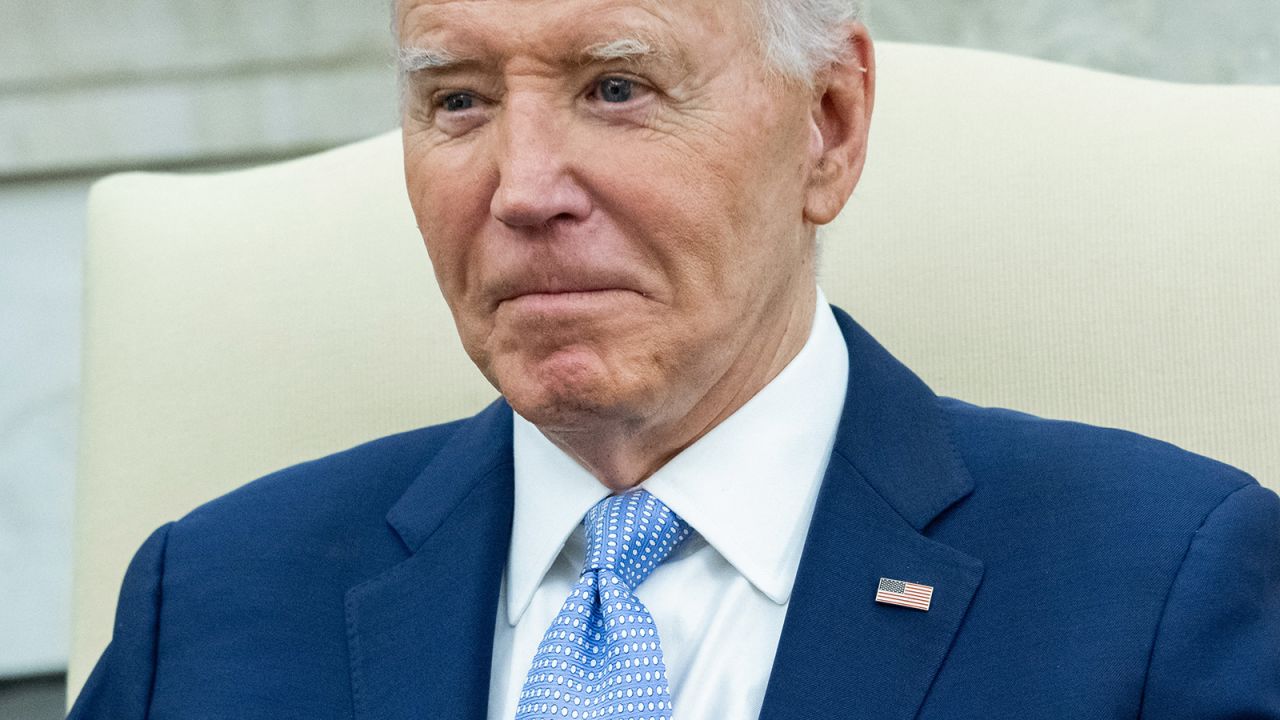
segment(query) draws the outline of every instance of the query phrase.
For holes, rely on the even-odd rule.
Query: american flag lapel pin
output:
[[[879,603],[894,605],[925,611],[929,609],[934,588],[931,586],[882,577],[879,581],[875,601]]]

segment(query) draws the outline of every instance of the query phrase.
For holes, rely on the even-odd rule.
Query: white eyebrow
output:
[[[626,37],[591,45],[582,51],[579,57],[582,62],[633,61],[647,57],[656,57],[664,54],[647,41],[634,37]],[[401,77],[423,71],[444,71],[464,63],[469,60],[443,48],[434,48],[413,46],[400,48],[398,52],[398,69]]]
[[[401,75],[406,75],[421,71],[442,70],[458,65],[465,60],[461,57],[442,48],[401,47],[398,52],[398,68]]]
[[[590,46],[582,53],[582,57],[589,61],[634,60],[642,57],[655,56],[659,54],[649,42],[636,38],[622,38]]]

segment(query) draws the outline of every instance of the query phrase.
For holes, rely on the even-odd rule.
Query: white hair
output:
[[[759,40],[767,67],[788,79],[811,85],[822,70],[842,59],[850,49],[849,43],[848,24],[862,19],[862,0],[749,0],[758,4]]]
[[[787,79],[811,85],[822,70],[842,59],[849,50],[848,24],[862,18],[862,0],[743,0],[756,4],[758,39],[767,67]],[[397,0],[391,0],[393,31],[398,34]]]

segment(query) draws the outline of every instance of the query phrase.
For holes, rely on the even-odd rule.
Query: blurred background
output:
[[[60,718],[63,714],[63,679],[68,649],[71,527],[78,396],[81,271],[87,190],[95,178],[126,169],[209,171],[294,157],[389,130],[398,124],[387,1],[336,0],[98,0],[94,2],[0,0],[0,720]],[[1198,83],[1280,83],[1280,3],[1275,0],[907,0],[873,0],[868,20],[877,39],[985,48],[1162,80]]]

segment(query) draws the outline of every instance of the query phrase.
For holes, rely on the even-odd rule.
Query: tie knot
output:
[[[603,569],[613,570],[633,590],[692,532],[688,524],[649,492],[641,489],[605,498],[588,511],[584,520],[587,537],[587,553],[584,572]]]

